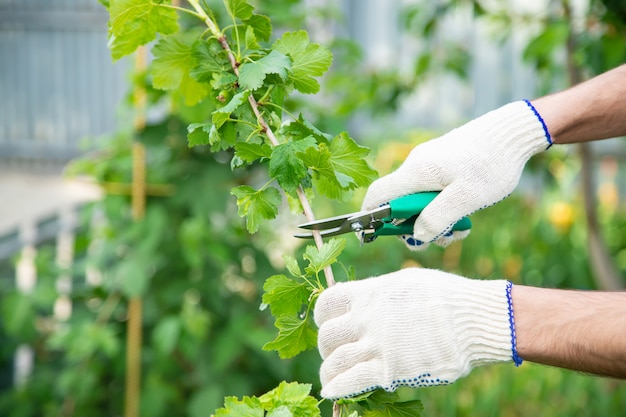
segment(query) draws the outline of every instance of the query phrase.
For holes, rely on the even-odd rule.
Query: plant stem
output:
[[[228,58],[235,75],[239,78],[239,64],[234,53],[231,49],[229,44],[226,38],[217,25],[206,13],[200,6],[197,0],[187,0],[203,19],[205,23],[218,40],[223,49],[227,52]],[[262,130],[269,140],[272,146],[278,146],[280,143],[272,130],[267,123],[260,111],[258,103],[252,94],[249,94],[248,101],[253,111]],[[303,209],[303,213],[309,222],[316,220],[310,204],[301,186],[297,188],[297,194]],[[327,265],[324,269],[327,285],[329,287],[335,284],[334,276],[331,267]],[[313,230],[312,232],[316,245],[320,250],[323,245],[323,241],[319,231]]]
[[[204,19],[205,18],[201,15],[188,9],[174,5],[162,4],[153,4],[160,7],[173,9],[180,12],[187,13],[198,18]]]
[[[219,29],[216,23],[205,13],[196,0],[187,0],[203,18],[205,23],[218,40],[223,49],[227,52],[228,58],[235,75],[239,78],[239,64],[224,35]],[[248,100],[250,105],[256,117],[259,124],[272,145],[277,147],[280,143],[262,115],[259,109],[259,105],[253,95],[249,93]],[[314,221],[315,217],[302,186],[297,187],[297,194],[303,209],[304,214],[308,221]],[[324,270],[326,281],[328,287],[335,285],[334,275],[331,266],[326,266]],[[321,249],[323,245],[323,241],[319,231],[313,230],[313,235],[317,248]],[[332,417],[341,417],[341,410],[339,405],[335,402],[333,405]]]
[[[207,26],[213,35],[219,38],[223,37],[223,34],[215,23],[206,13],[199,4],[197,0],[186,0],[196,11],[198,15],[204,22]]]
[[[309,221],[314,221],[315,217],[312,210],[309,202],[301,186],[299,186],[296,191],[299,199],[302,205],[304,213],[306,217]],[[326,279],[327,285],[328,287],[333,286],[335,282],[331,266],[324,267],[324,272]],[[312,232],[314,240],[318,248],[322,247],[323,243],[321,235],[319,231],[313,230]]]

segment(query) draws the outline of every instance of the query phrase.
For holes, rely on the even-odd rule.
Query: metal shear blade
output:
[[[313,221],[305,223],[298,225],[299,228],[310,230],[325,230],[340,227],[349,219],[355,214],[350,212],[350,214],[346,214],[329,218],[318,220]]]
[[[329,237],[351,232],[360,232],[373,233],[375,228],[381,224],[383,218],[390,216],[390,211],[389,206],[384,206],[373,210],[362,211],[334,217],[310,222],[299,225],[298,227],[309,230],[319,230],[322,237]],[[300,238],[313,238],[313,233],[301,233],[293,236]]]

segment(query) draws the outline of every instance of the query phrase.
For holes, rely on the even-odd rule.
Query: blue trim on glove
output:
[[[546,138],[547,141],[549,145],[546,149],[549,149],[553,144],[552,138],[549,132],[546,124],[542,117],[536,109],[531,103],[529,100],[526,99],[522,100],[526,103],[533,112],[542,125]]]
[[[524,360],[518,355],[517,350],[516,331],[515,326],[513,306],[511,292],[513,285],[511,282],[507,281],[506,291],[506,295],[508,304],[509,324],[510,330],[511,331],[512,357],[515,366],[520,366]]]

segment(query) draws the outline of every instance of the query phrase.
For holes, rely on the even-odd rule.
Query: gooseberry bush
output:
[[[164,0],[101,0],[109,12],[109,47],[114,60],[133,54],[140,47],[150,47],[151,61],[148,72],[154,90],[171,96],[171,105],[180,104],[204,108],[187,128],[189,146],[206,148],[229,155],[231,170],[252,166],[264,168],[259,183],[238,185],[230,191],[237,202],[238,214],[245,219],[247,231],[252,234],[258,232],[263,223],[276,218],[286,198],[292,213],[303,213],[309,221],[315,219],[310,203],[315,196],[346,202],[357,188],[366,186],[378,175],[365,160],[370,150],[356,143],[345,131],[334,136],[317,129],[303,113],[288,109],[286,103],[291,95],[314,95],[320,92],[319,78],[331,67],[332,54],[326,47],[312,42],[306,30],[285,32],[275,38],[270,17],[255,12],[255,8],[246,0],[224,0],[222,4],[214,5],[202,0],[179,2]],[[332,270],[346,244],[345,239],[333,239],[323,242],[319,234],[314,232],[315,244],[305,247],[302,259],[284,254],[287,273],[271,276],[265,281],[261,309],[272,313],[278,333],[275,339],[265,344],[264,349],[275,351],[286,360],[316,346],[317,330],[312,318],[312,310],[318,295],[335,281]],[[226,397],[223,408],[216,410],[215,416],[320,416],[320,402],[311,391],[311,383],[284,382],[263,396]],[[333,415],[356,417],[418,415],[422,404],[418,401],[399,402],[396,393],[374,392],[333,405]],[[346,279],[354,279],[353,268],[346,268]]]

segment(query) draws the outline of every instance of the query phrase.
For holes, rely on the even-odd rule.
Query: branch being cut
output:
[[[222,47],[227,53],[230,64],[236,76],[239,77],[239,64],[223,32],[220,31],[217,25],[206,13],[199,4],[197,0],[188,0],[189,3],[196,11],[200,15],[210,31],[215,36]],[[248,101],[256,117],[259,124],[269,140],[272,146],[278,146],[280,143],[274,133],[261,113],[257,102],[253,95],[249,93]],[[302,187],[300,185],[297,189],[298,198],[302,206],[304,215],[309,222],[314,221],[315,217],[310,204]],[[324,271],[328,287],[333,286],[335,282],[331,266],[325,266]],[[321,249],[323,242],[320,232],[313,229],[312,234],[317,247]]]

